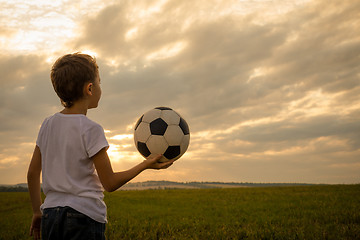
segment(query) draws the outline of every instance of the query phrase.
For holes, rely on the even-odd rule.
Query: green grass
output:
[[[360,185],[332,185],[326,186],[250,188],[225,189],[175,190],[120,191],[106,194],[105,199],[108,206],[108,221],[106,235],[108,240],[117,239],[360,239]],[[31,219],[31,212],[29,199],[27,193],[0,193],[0,214],[0,239],[27,239],[28,230]]]
[[[7,240],[28,239],[29,232],[32,216],[31,204],[28,192],[0,192],[0,240]]]

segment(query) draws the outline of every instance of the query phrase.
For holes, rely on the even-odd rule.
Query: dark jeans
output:
[[[43,240],[98,240],[105,240],[105,223],[100,223],[81,213],[69,207],[57,207],[53,208],[48,208],[44,209],[41,224],[41,231]]]

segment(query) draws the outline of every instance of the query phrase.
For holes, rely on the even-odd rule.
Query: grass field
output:
[[[360,239],[360,185],[331,185],[325,186],[250,188],[220,189],[192,189],[129,191],[119,191],[114,193],[106,194],[105,199],[108,206],[108,221],[106,235],[108,240],[117,239]],[[24,193],[0,193],[0,239],[29,239],[28,232],[32,214],[28,194]]]

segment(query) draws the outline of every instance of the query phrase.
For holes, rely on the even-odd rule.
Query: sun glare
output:
[[[131,134],[121,134],[111,135],[112,131],[110,130],[105,130],[109,144],[109,148],[107,152],[111,161],[111,162],[118,163],[124,161],[128,162],[137,161],[140,159],[139,154],[135,151],[135,147],[133,143],[133,135]]]
[[[91,0],[87,1],[81,0],[74,3],[70,1],[47,1],[43,0],[31,1],[24,1],[16,0],[8,1],[0,0],[2,8],[1,13],[2,18],[0,21],[4,27],[1,30],[2,34],[0,37],[0,47],[6,52],[11,52],[26,53],[35,51],[42,54],[49,55],[55,52],[63,52],[68,40],[77,36],[79,28],[79,21],[82,17],[97,13],[101,9],[107,5],[98,0]],[[97,53],[91,52],[92,57]]]
[[[132,139],[133,137],[133,135],[131,134],[118,134],[120,135],[116,135],[112,137],[109,138],[112,140],[117,140]]]
[[[128,148],[132,146],[128,144],[122,145],[118,144],[110,143],[110,146],[108,150],[107,151],[109,157],[111,161],[111,162],[118,163],[122,161],[133,161],[131,162],[139,161],[140,157],[140,156],[137,152],[133,151],[126,150],[126,148]]]

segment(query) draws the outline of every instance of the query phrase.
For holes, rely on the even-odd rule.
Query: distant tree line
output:
[[[0,186],[0,192],[28,192],[28,188],[20,186]]]
[[[225,185],[229,186],[250,187],[263,187],[286,186],[301,186],[312,185],[314,184],[298,183],[262,183],[240,182],[185,182],[163,181],[148,181],[144,182],[127,183],[128,187],[154,187],[160,189],[171,189],[180,188],[183,186],[189,186],[197,188],[221,188]],[[0,192],[28,192],[28,189],[25,184],[20,184],[16,185],[0,185]]]

